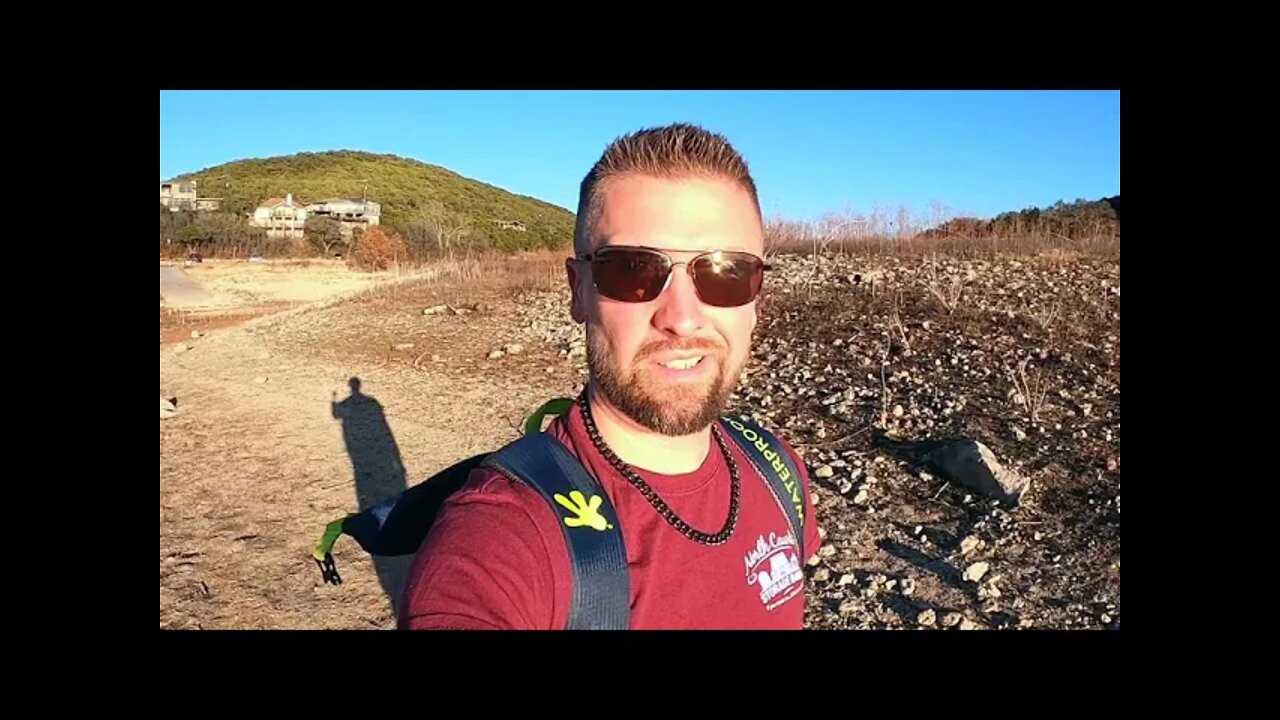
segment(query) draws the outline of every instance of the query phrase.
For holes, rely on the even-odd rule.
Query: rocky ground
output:
[[[1030,258],[990,260],[786,256],[775,259],[754,352],[734,407],[773,428],[798,447],[815,480],[819,518],[827,535],[820,562],[808,569],[813,583],[808,624],[816,628],[1119,628],[1120,451],[1119,262],[1050,253]],[[1023,483],[1015,499],[964,484],[917,453],[924,441],[963,439],[983,443],[997,464]],[[561,357],[582,359],[583,335],[566,317],[567,292],[529,294],[520,304],[523,341],[549,343]]]
[[[971,260],[870,256],[776,256],[753,353],[732,410],[753,415],[790,441],[803,456],[816,484],[818,515],[826,540],[818,562],[806,569],[812,580],[807,625],[813,628],[1119,628],[1119,260],[1046,253],[1032,257]],[[391,627],[396,567],[371,562],[341,542],[337,549],[346,584],[325,586],[306,554],[324,523],[370,498],[351,477],[356,460],[330,402],[342,399],[353,376],[377,402],[379,425],[410,482],[474,452],[514,437],[520,416],[550,396],[575,394],[586,373],[582,331],[570,321],[559,262],[535,270],[487,269],[488,283],[476,283],[464,268],[453,281],[407,282],[338,303],[299,309],[166,345],[162,316],[161,394],[179,401],[161,425],[161,627]],[[939,459],[937,444],[957,438],[981,442],[1011,494],[979,484]]]

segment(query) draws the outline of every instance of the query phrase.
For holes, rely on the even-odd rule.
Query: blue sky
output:
[[[765,215],[797,220],[816,218],[828,212],[869,212],[877,205],[893,211],[901,205],[923,215],[937,201],[951,213],[989,217],[1000,212],[1084,198],[1095,199],[1120,193],[1120,100],[1119,91],[675,91],[667,92],[509,91],[185,91],[160,93],[160,180],[237,159],[333,149],[352,149],[395,154],[446,167],[472,178],[574,210],[578,183],[610,139],[634,129],[676,121],[695,122],[727,135],[747,159],[756,178]]]

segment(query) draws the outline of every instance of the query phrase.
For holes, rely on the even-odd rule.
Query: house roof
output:
[[[279,206],[288,204],[285,198],[273,197],[261,203],[260,203],[258,207],[265,208],[273,208]],[[305,204],[296,197],[294,196],[292,206],[297,207],[304,207]]]
[[[341,203],[364,204],[371,202],[360,198],[353,198],[333,197],[316,201],[310,204],[319,205],[334,203]]]

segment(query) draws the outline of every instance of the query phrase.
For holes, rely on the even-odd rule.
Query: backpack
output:
[[[562,443],[541,430],[544,417],[568,412],[574,401],[556,397],[527,418],[520,438],[495,451],[478,454],[449,466],[424,481],[364,511],[330,521],[312,555],[326,583],[341,584],[331,549],[343,534],[353,537],[365,552],[378,556],[409,556],[418,552],[446,499],[463,486],[474,468],[493,468],[536,489],[563,521],[561,526],[570,555],[573,590],[566,629],[627,629],[630,615],[630,587],[624,542],[618,518],[606,492]],[[739,445],[758,475],[764,479],[788,521],[803,561],[806,493],[795,464],[774,435],[747,418],[725,417],[720,418],[721,429]]]

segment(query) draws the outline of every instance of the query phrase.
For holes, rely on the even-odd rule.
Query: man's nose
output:
[[[672,275],[665,290],[657,300],[658,306],[652,322],[659,331],[676,336],[692,336],[702,330],[707,322],[703,304],[697,294],[692,279],[685,264],[677,264],[672,270]]]

